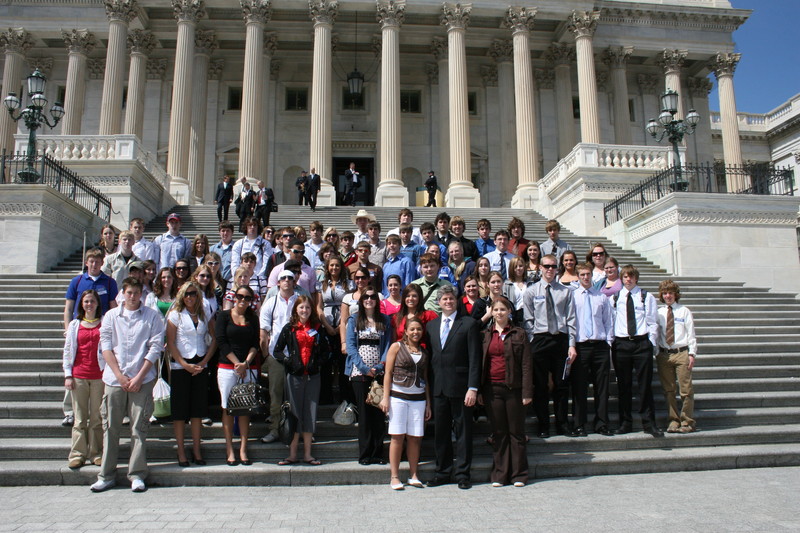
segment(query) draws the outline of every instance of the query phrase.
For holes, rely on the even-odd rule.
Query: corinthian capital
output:
[[[487,53],[495,62],[499,63],[513,60],[513,44],[511,40],[494,39],[492,42]]]
[[[711,57],[709,61],[709,67],[718,79],[722,76],[733,76],[736,67],[741,58],[741,54],[737,53],[717,53],[716,55]]]
[[[610,68],[624,68],[633,52],[633,47],[629,46],[619,47],[610,46],[603,52],[602,61]]]
[[[29,49],[33,46],[34,42],[30,33],[23,28],[10,28],[6,31],[0,33],[0,48],[2,48],[4,52],[13,52],[25,55]]]
[[[584,37],[591,37],[594,35],[600,15],[600,11],[594,11],[590,12],[586,11],[573,11],[567,22],[567,27],[571,33],[572,32],[576,39]]]
[[[497,86],[498,82],[498,71],[496,65],[481,65],[480,69],[481,75],[485,87],[493,87]]]
[[[157,79],[164,80],[166,74],[167,66],[167,59],[161,58],[156,59],[148,59],[146,65],[147,79]]]
[[[199,54],[210,55],[218,48],[219,44],[216,38],[215,30],[197,30],[195,34],[195,51]]]
[[[87,66],[89,74],[90,79],[101,79],[104,77],[105,67],[105,60],[100,58],[91,58],[87,60]]]
[[[277,48],[278,42],[277,34],[274,32],[269,32],[264,34],[264,52],[270,56],[274,54]]]
[[[637,82],[643,94],[656,94],[657,89],[660,81],[659,76],[651,74],[639,74],[637,77]]]
[[[127,43],[131,53],[138,53],[149,56],[150,54],[157,44],[157,41],[155,37],[151,32],[139,29],[135,29],[128,34]]]
[[[565,44],[557,43],[553,43],[547,50],[545,53],[545,58],[551,63],[555,65],[570,65],[575,58],[575,49]]]
[[[656,62],[659,66],[663,68],[666,74],[679,73],[685,62],[688,52],[689,51],[676,49],[672,50],[666,49],[657,55]]]
[[[687,80],[687,84],[690,95],[694,97],[699,97],[703,98],[708,96],[713,87],[712,82],[706,77],[689,77]]]
[[[441,25],[445,26],[448,31],[455,29],[466,29],[469,23],[469,18],[472,7],[471,3],[465,4],[448,2],[444,2],[442,8],[442,14],[440,20]]]
[[[377,8],[376,19],[383,27],[392,26],[400,26],[404,23],[406,0],[376,0]]]
[[[195,23],[200,19],[206,16],[204,0],[172,0],[172,5],[175,18],[179,22],[190,22]]]
[[[251,22],[264,24],[268,23],[271,18],[271,0],[240,0],[241,7],[243,12],[243,17],[246,23],[250,23]]]
[[[54,62],[53,58],[44,58],[39,57],[35,58],[28,58],[28,63],[31,70],[38,70],[46,76],[50,76]]]
[[[438,36],[432,38],[431,45],[431,52],[434,56],[437,61],[443,59],[447,59],[448,49],[447,39]]]
[[[309,11],[311,19],[313,20],[315,24],[324,24],[333,25],[338,14],[339,5],[337,0],[309,0]]]
[[[534,24],[534,18],[537,12],[537,8],[514,7],[514,6],[509,7],[504,21],[504,25],[511,30],[513,35],[514,34],[521,31],[528,32],[532,31]]]
[[[105,0],[104,3],[107,16],[110,21],[120,21],[128,24],[136,16],[137,4],[137,0]]]
[[[534,69],[534,77],[536,81],[537,85],[540,89],[553,89],[554,85],[554,71],[551,69]]]
[[[88,55],[96,47],[97,41],[95,35],[86,29],[73,29],[68,32],[62,30],[62,38],[69,52],[73,52]]]

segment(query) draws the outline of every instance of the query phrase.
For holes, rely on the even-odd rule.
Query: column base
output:
[[[185,178],[180,177],[170,176],[169,189],[170,193],[178,205],[191,205],[194,197],[193,193],[190,189],[189,181]]]
[[[538,187],[534,184],[527,184],[524,186],[518,188],[512,197],[510,207],[517,209],[535,209],[536,202],[538,201],[539,195]]]
[[[334,187],[330,185],[323,184],[320,190],[317,195],[317,206],[330,206],[328,207],[336,206],[336,191]]]
[[[408,207],[409,203],[409,195],[408,190],[399,180],[392,180],[379,183],[377,189],[374,204],[375,206],[394,207]]]
[[[455,208],[481,208],[480,197],[480,191],[470,185],[460,185],[456,184],[449,187],[445,196],[445,206]]]

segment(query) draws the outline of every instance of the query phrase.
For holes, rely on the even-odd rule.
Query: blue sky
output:
[[[735,73],[734,82],[738,112],[765,113],[779,106],[800,91],[800,47],[798,43],[798,20],[800,16],[800,0],[730,0],[734,8],[754,10],[751,16],[733,35],[737,52],[743,55]],[[715,87],[708,99],[712,110],[720,110],[715,78],[711,74]]]

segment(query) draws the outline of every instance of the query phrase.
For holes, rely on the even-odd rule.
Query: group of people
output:
[[[159,372],[169,380],[178,465],[205,464],[200,435],[211,405],[221,405],[228,466],[248,465],[249,417],[227,414],[228,398],[235,384],[266,380],[269,392],[269,432],[260,439],[265,445],[278,441],[282,404],[287,399],[296,428],[282,465],[320,465],[312,450],[319,405],[352,402],[358,411],[359,464],[385,464],[384,445],[388,422],[390,487],[423,486],[417,471],[427,421],[433,420],[436,467],[428,487],[454,482],[462,489],[470,488],[474,419],[488,415],[493,453],[491,484],[524,486],[528,480],[525,421],[526,406],[533,404],[539,439],[551,436],[550,401],[558,434],[584,438],[591,430],[602,435],[630,433],[632,426],[634,376],[643,430],[659,438],[651,387],[654,354],[668,406],[668,433],[694,432],[691,372],[697,351],[692,314],[680,301],[680,288],[672,279],[661,282],[657,299],[638,286],[639,273],[631,264],[621,268],[600,243],[590,246],[584,263],[561,237],[558,221],[548,221],[545,242],[525,239],[525,223],[516,217],[493,234],[490,220],[478,220],[476,241],[465,237],[465,220],[439,212],[434,221],[414,226],[411,209],[400,210],[397,227],[384,233],[374,216],[362,209],[353,216],[354,230],[343,232],[315,221],[306,227],[265,228],[258,217],[243,218],[244,238],[233,241],[233,224],[223,220],[219,225],[220,241],[211,247],[205,234],[190,241],[180,234],[180,215],[167,216],[168,231],[151,242],[142,237],[144,222],[136,218],[114,243],[114,228],[104,228],[100,245],[85,254],[86,271],[72,280],[66,295],[64,369],[75,417],[69,467],[80,468],[87,460],[102,467],[93,492],[114,487],[120,429],[124,416],[130,419],[132,446],[128,476],[134,491],[145,490],[147,429],[153,409],[153,388]],[[608,410],[610,369],[613,362],[619,390],[619,425],[612,431]],[[404,484],[398,475],[404,449],[411,474]],[[587,399],[589,382],[593,386],[594,412],[591,422]],[[186,422],[191,426],[191,455],[184,446]],[[371,401],[379,384],[383,386],[383,400]],[[106,418],[105,431],[101,430],[100,405]],[[678,409],[676,380],[683,402]]]

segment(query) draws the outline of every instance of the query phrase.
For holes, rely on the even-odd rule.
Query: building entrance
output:
[[[333,158],[333,171],[334,177],[333,182],[336,189],[336,205],[346,205],[344,201],[344,196],[347,189],[347,184],[345,180],[345,171],[348,169],[351,162],[355,163],[355,169],[359,172],[361,180],[360,187],[356,190],[355,201],[356,205],[369,206],[374,205],[375,189],[376,185],[375,181],[374,162],[374,158]]]

